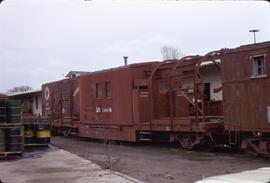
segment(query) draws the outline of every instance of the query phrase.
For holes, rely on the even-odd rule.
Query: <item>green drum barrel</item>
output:
[[[35,142],[35,125],[31,124],[24,124],[24,138],[25,144],[34,144]]]
[[[20,123],[21,119],[21,102],[18,100],[11,100],[7,101],[7,122],[10,123]]]
[[[36,126],[36,139],[37,143],[44,144],[42,143],[46,144],[44,143],[50,143],[51,134],[50,132],[49,125],[43,124],[39,124],[37,125]]]
[[[6,101],[4,100],[0,100],[0,123],[7,123],[7,116],[6,105]]]
[[[20,127],[18,128],[14,128],[8,129],[7,144],[7,150],[10,151],[22,151],[23,145],[23,139],[21,135],[21,129]]]
[[[4,129],[0,129],[0,152],[5,152],[6,150],[6,145],[5,130]]]

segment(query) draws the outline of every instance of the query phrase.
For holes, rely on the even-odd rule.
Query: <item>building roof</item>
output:
[[[33,94],[38,93],[42,91],[41,89],[38,89],[34,90],[22,92],[15,93],[9,94],[7,95],[10,97],[24,95]]]
[[[259,42],[254,44],[242,45],[238,47],[234,48],[224,48],[219,51],[221,51],[225,53],[226,55],[226,53],[230,53],[242,51],[251,50],[257,49],[266,48],[270,46],[270,41],[266,41],[264,42]]]

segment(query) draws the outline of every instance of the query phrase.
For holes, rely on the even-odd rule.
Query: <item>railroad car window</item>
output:
[[[111,82],[107,82],[105,83],[106,91],[106,96],[107,98],[111,97]]]
[[[102,96],[102,84],[100,83],[96,83],[96,98],[101,98]]]
[[[149,88],[146,86],[139,86],[139,90],[147,90]]]
[[[167,88],[166,87],[166,83],[163,81],[159,81],[159,91],[160,93],[164,92]]]
[[[266,75],[266,68],[265,57],[264,55],[260,55],[258,56],[253,56],[252,58],[253,74],[252,76],[255,77],[262,76]]]

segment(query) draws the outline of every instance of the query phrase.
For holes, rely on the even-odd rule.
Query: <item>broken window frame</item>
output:
[[[106,91],[105,95],[106,93],[106,98],[111,98],[112,96],[112,86],[110,81],[106,81],[105,84],[105,93]]]
[[[158,83],[158,89],[159,93],[162,93],[167,90],[167,84],[165,80],[159,80]]]
[[[99,99],[97,98],[102,98],[102,83],[100,82],[101,83],[96,83],[96,98]]]
[[[266,54],[257,54],[259,55],[254,55],[250,57],[250,59],[252,63],[252,73],[251,78],[260,78],[265,77],[267,76],[266,61]],[[258,60],[256,60],[260,57],[264,58],[261,61],[261,62]]]

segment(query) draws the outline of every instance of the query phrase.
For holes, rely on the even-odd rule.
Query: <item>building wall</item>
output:
[[[33,95],[33,100],[32,107],[34,116],[35,115],[42,115],[42,105],[41,100],[42,102],[41,95],[36,95],[34,97]]]
[[[17,94],[9,96],[9,99],[20,100],[22,104],[23,113],[26,114],[38,115],[42,115],[42,110],[41,95],[41,91],[33,92],[29,91],[31,92],[20,93],[22,94]]]

